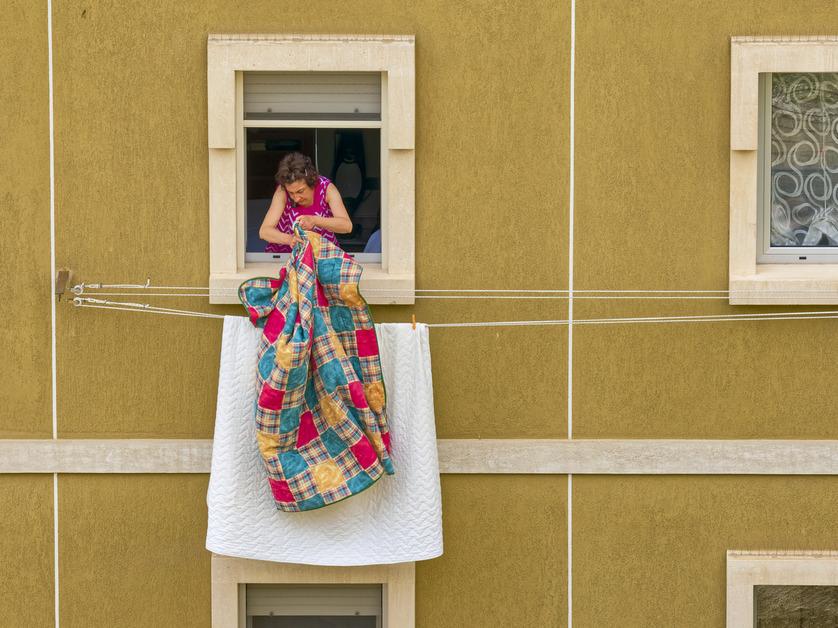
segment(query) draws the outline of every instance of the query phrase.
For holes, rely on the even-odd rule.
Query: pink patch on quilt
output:
[[[293,495],[287,482],[283,480],[275,480],[271,478],[268,478],[274,498],[278,501],[288,503],[293,503],[295,500]]]
[[[279,308],[275,308],[269,315],[264,328],[264,333],[265,337],[270,343],[274,343],[276,339],[284,327],[285,323],[285,319]]]
[[[329,304],[328,300],[319,281],[317,281],[316,286],[318,306],[327,307]]]
[[[256,325],[259,318],[259,314],[258,312],[255,308],[249,307],[248,306],[248,311],[250,320],[252,324]]]
[[[259,399],[259,406],[263,408],[274,410],[279,410],[281,407],[285,392],[284,390],[277,390],[265,383],[263,386]]]
[[[361,357],[375,356],[379,354],[375,331],[374,329],[369,329],[367,330],[358,330],[355,332],[358,350],[358,356]]]
[[[317,429],[313,421],[313,415],[309,410],[301,414],[296,447],[302,447],[318,436]]]
[[[350,449],[355,457],[363,468],[367,469],[376,463],[378,459],[374,450],[368,439],[364,435],[358,443],[350,447]]]
[[[302,262],[311,269],[313,269],[314,265],[313,252],[311,246],[307,246],[305,252],[303,256]]]
[[[362,384],[359,382],[355,381],[348,384],[348,385],[352,401],[355,407],[360,408],[364,408],[368,407]]]
[[[384,432],[382,435],[382,440],[384,444],[387,451],[388,452],[392,451],[391,450],[391,443],[390,436],[389,432]]]

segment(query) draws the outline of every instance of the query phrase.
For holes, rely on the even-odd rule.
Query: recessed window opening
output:
[[[382,585],[345,585],[247,584],[246,589],[246,628],[382,628]]]
[[[246,262],[286,260],[287,254],[268,251],[268,243],[259,238],[259,230],[277,187],[275,176],[279,162],[286,154],[296,151],[311,157],[320,175],[329,179],[338,189],[353,225],[352,233],[335,234],[341,247],[361,262],[381,262],[382,183],[386,168],[382,161],[382,121],[381,74],[366,72],[244,72],[243,79],[241,137],[245,150],[241,152],[244,177],[242,191]]]
[[[820,628],[826,626],[838,626],[838,586],[798,585],[754,585],[755,628]]]
[[[759,73],[758,210],[758,263],[833,263],[838,261],[838,73]]]

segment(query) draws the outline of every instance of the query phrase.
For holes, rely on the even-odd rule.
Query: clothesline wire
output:
[[[838,311],[816,311],[814,312],[788,312],[753,314],[692,315],[684,316],[603,318],[599,319],[574,319],[573,325],[595,324],[705,322],[775,320],[826,319],[838,318]],[[152,306],[145,304],[117,302],[89,298],[75,297],[74,304],[78,307],[186,316],[223,319],[224,315]],[[427,327],[482,327],[566,325],[571,321],[560,319],[555,320],[497,321],[450,323],[428,323]]]
[[[546,295],[524,296],[489,295],[416,295],[414,299],[435,300],[565,300],[571,299],[571,295]],[[572,298],[576,300],[728,300],[730,296],[724,295],[714,296],[694,295],[679,296],[637,295],[617,295],[613,296],[597,295],[578,295],[574,294]],[[175,293],[111,292],[98,292],[84,293],[99,296],[146,296],[183,298],[190,297],[201,297],[206,298],[211,295],[222,296],[234,293],[218,291],[212,291],[208,293],[195,293],[191,294]],[[806,291],[801,292],[791,291],[773,292],[759,291],[759,295],[770,296],[774,299],[794,299],[803,294],[810,294]],[[365,294],[375,294],[375,291],[365,291]]]
[[[413,289],[414,293],[447,293],[526,294],[535,293],[568,295],[572,292],[575,298],[580,298],[579,294],[704,294],[712,295],[743,294],[753,293],[762,294],[836,294],[838,290],[828,289],[773,290],[759,289],[680,290],[626,289],[576,289],[572,290],[562,289]],[[159,286],[151,285],[150,280],[145,284],[104,284],[98,283],[88,284],[82,283],[73,287],[72,292],[77,295],[85,294],[86,289],[97,290],[116,288],[136,289],[144,292],[129,293],[151,295],[143,290],[153,289],[160,290],[183,290],[206,291],[210,294],[223,295],[238,295],[238,289],[215,288],[200,286]],[[363,292],[371,294],[389,294],[389,290],[368,289]],[[162,293],[154,293],[154,296],[207,296],[207,294],[185,295]],[[118,293],[109,293],[95,292],[99,295],[115,295]],[[721,296],[713,298],[725,298]]]
[[[85,304],[81,304],[76,307],[85,308],[111,310],[116,310],[132,312],[146,312],[151,313],[184,316],[203,318],[213,318],[222,319],[226,316],[221,315],[206,313],[183,311],[159,311],[155,309],[153,310],[149,308],[145,309],[97,305]]]

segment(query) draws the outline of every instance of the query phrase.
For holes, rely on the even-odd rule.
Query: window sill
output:
[[[838,264],[809,264],[805,265],[787,264],[766,264],[757,266],[754,274],[731,275],[729,283],[730,296],[728,302],[732,305],[771,305],[775,304],[792,305],[827,305],[838,304]]]
[[[414,275],[408,273],[402,274],[389,273],[383,269],[381,264],[362,264],[363,272],[359,288],[362,296],[370,304],[415,304],[415,282]],[[256,277],[278,277],[280,264],[262,264],[252,263],[235,273],[211,273],[209,283],[210,293],[209,300],[210,304],[239,304],[238,288],[245,280]]]

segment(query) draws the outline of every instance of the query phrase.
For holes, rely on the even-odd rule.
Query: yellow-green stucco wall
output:
[[[49,19],[53,26],[55,265],[72,268],[78,281],[206,286],[209,272],[206,94],[206,38],[209,33],[387,33],[416,35],[416,279],[418,289],[567,289],[569,275],[571,2],[544,1],[271,3],[51,1],[9,0],[0,15],[0,173],[0,248],[8,293],[0,306],[0,438],[52,438],[53,425],[51,349]],[[838,11],[821,2],[632,2],[576,0],[573,249],[574,289],[726,289],[728,265],[729,36],[838,34]],[[573,476],[573,626],[723,626],[726,549],[838,549],[835,477]],[[574,438],[838,438],[834,359],[837,325],[823,321],[574,327],[571,418]],[[210,610],[209,554],[205,549],[207,475],[78,475],[58,476],[58,571],[61,626],[208,626]],[[445,554],[416,566],[416,615],[419,628],[567,625],[567,477],[555,475],[446,475],[442,477]],[[59,438],[212,438],[221,332],[220,321],[76,309],[65,299],[56,304],[56,424]],[[563,326],[430,330],[437,429],[440,438],[564,438],[568,437],[568,332]],[[0,474],[0,626],[55,625],[53,476]],[[569,314],[564,299],[525,301],[419,300],[415,306],[372,306],[375,320],[439,322],[563,319]],[[574,318],[765,311],[776,308],[730,307],[723,301],[576,300]],[[226,314],[243,314],[239,306],[211,306],[202,299],[182,298],[155,304]]]

